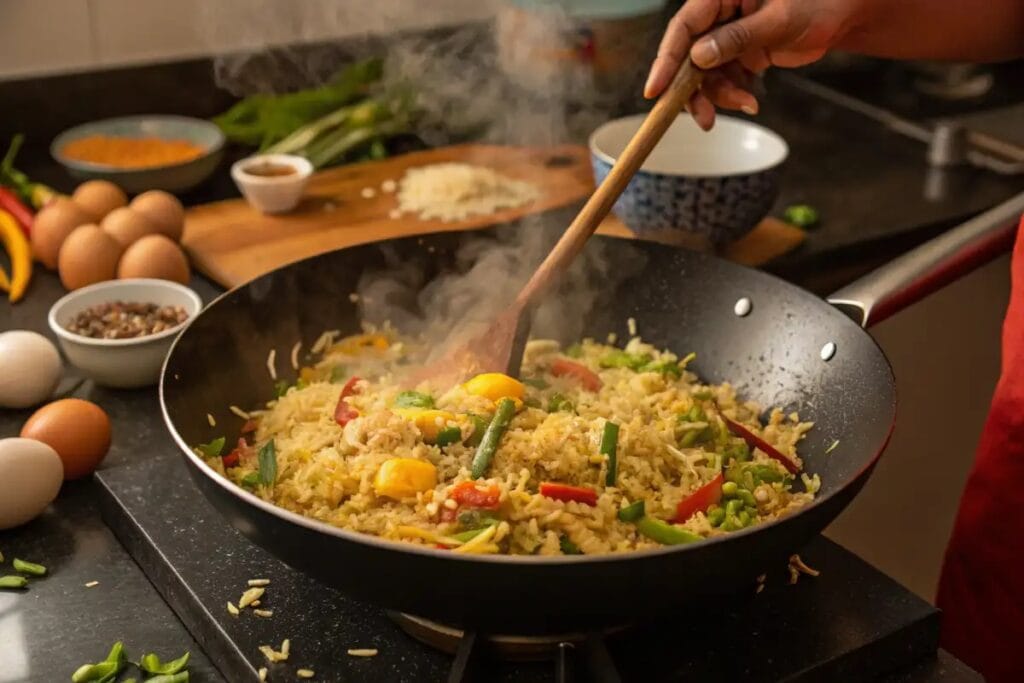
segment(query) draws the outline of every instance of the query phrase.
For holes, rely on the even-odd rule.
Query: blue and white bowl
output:
[[[744,120],[719,115],[711,132],[703,132],[689,115],[679,115],[615,204],[614,211],[621,221],[640,237],[686,241],[686,236],[696,236],[714,245],[729,243],[750,232],[771,209],[779,193],[778,170],[788,154],[788,146],[780,136],[763,127]],[[591,135],[589,143],[595,180],[599,185],[643,121],[644,114],[609,121]]]

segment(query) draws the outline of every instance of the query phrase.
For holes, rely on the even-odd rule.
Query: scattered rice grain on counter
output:
[[[238,604],[239,608],[244,608],[256,601],[264,594],[265,589],[261,587],[255,587],[247,590],[242,594]]]
[[[302,346],[302,342],[298,340],[292,348],[290,356],[291,365],[294,370],[298,370],[299,366],[298,357]]]
[[[268,354],[266,364],[267,368],[272,380],[277,380],[277,374],[275,365],[276,357],[276,349],[271,349]]]
[[[628,332],[631,337],[637,336],[637,326],[635,318],[631,317],[627,319],[627,326]]]
[[[394,220],[400,219],[402,215],[402,211],[398,209],[394,209],[389,211],[388,217]]]
[[[207,418],[208,422],[211,427],[215,427],[216,425],[216,421],[212,414],[208,413],[207,414]]]
[[[249,579],[246,584],[251,587],[264,587],[270,584],[270,579]]]
[[[370,199],[376,196],[376,190],[371,187],[364,187],[361,191],[361,197],[365,199]]]
[[[804,562],[798,554],[795,554],[790,557],[789,562],[790,566],[802,573],[815,577],[820,576],[820,571],[810,567]]]
[[[295,674],[300,678],[307,679],[312,679],[315,675],[315,671],[308,669],[298,669]]]
[[[228,601],[227,604],[227,612],[233,616],[238,616],[240,612],[238,608],[232,602]]]
[[[258,673],[259,681],[264,682],[267,680],[268,671],[266,667],[260,667]]]
[[[251,415],[237,406],[232,405],[228,407],[232,413],[244,420],[251,419]]]
[[[287,655],[281,652],[275,651],[270,645],[261,645],[258,649],[271,664],[287,660]]]
[[[281,653],[287,658],[290,652],[290,639],[283,639],[281,647]]]
[[[398,187],[398,205],[401,212],[416,213],[422,220],[438,219],[446,221],[462,220],[474,215],[490,215],[500,210],[520,207],[537,199],[540,195],[536,187],[526,182],[513,179],[498,173],[489,168],[459,163],[440,163],[407,170]]]
[[[381,191],[385,193],[394,193],[397,188],[397,182],[391,179],[386,179],[381,185]]]
[[[264,609],[254,609],[253,612],[256,616],[268,618],[273,616],[273,611]]]
[[[90,581],[85,584],[86,589],[87,588],[91,588],[96,586],[99,585],[99,581]]]
[[[261,602],[258,598],[248,605],[251,607],[256,607],[260,606]]]
[[[375,657],[378,653],[378,649],[374,648],[356,648],[352,649],[347,649],[347,655],[355,657]]]

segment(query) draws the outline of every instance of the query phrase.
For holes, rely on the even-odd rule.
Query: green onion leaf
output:
[[[219,437],[206,444],[201,444],[196,448],[207,457],[217,457],[221,455],[226,442],[225,437]]]
[[[275,443],[272,439],[262,447],[258,453],[259,481],[263,486],[272,486],[276,480],[277,474],[277,464]]]
[[[421,392],[413,391],[403,391],[396,397],[394,406],[404,408],[418,408],[431,409],[435,407],[435,400],[429,395]]]
[[[634,370],[638,370],[650,363],[651,359],[650,354],[635,354],[620,350],[614,350],[603,356],[599,361],[599,365],[603,368],[628,368]]]

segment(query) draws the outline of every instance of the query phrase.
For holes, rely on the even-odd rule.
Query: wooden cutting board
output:
[[[519,219],[526,215],[552,210],[582,201],[594,189],[588,149],[573,145],[537,148],[487,145],[461,145],[413,153],[380,161],[349,165],[320,172],[312,177],[301,205],[288,215],[267,216],[251,208],[242,198],[191,207],[187,212],[183,244],[197,269],[224,287],[234,287],[286,264],[324,252],[379,240],[443,231],[472,230]],[[459,162],[491,167],[508,176],[529,181],[541,190],[541,198],[527,206],[456,222],[426,221],[407,215],[392,217],[397,205],[395,194],[382,192],[382,185],[389,180],[397,182],[408,168],[443,162]],[[753,233],[725,250],[726,256],[748,265],[759,265],[795,247],[803,239],[803,232],[773,219],[766,219]],[[632,233],[612,215],[598,229],[605,234],[633,237]]]

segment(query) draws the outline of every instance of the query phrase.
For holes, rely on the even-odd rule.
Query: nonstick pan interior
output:
[[[634,259],[640,253],[646,260],[642,272],[601,296],[586,320],[585,334],[601,340],[610,332],[627,339],[627,319],[633,317],[644,340],[683,354],[697,352],[692,368],[709,382],[732,382],[745,398],[795,411],[816,425],[800,448],[808,473],[821,475],[820,500],[788,518],[708,542],[641,553],[591,557],[456,557],[443,551],[397,544],[337,529],[275,509],[217,476],[187,449],[219,435],[235,438],[242,422],[228,408],[260,406],[273,391],[265,360],[271,347],[284,356],[299,339],[307,346],[326,329],[358,331],[357,307],[350,299],[362,272],[410,262],[430,273],[447,266],[464,235],[440,234],[362,246],[329,253],[282,268],[216,300],[182,333],[169,356],[160,390],[167,422],[199,487],[239,530],[289,564],[354,597],[440,621],[496,630],[559,630],[617,624],[678,608],[696,595],[738,589],[821,531],[860,489],[888,439],[895,417],[896,398],[892,372],[883,354],[867,333],[823,300],[773,277],[708,256],[658,245],[598,237],[587,247]],[[214,414],[218,427],[210,428],[206,413]]]

